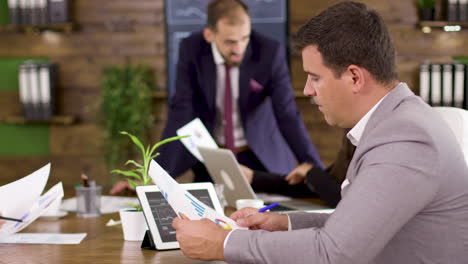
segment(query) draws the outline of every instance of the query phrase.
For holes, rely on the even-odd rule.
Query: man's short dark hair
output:
[[[239,0],[215,0],[210,2],[207,8],[207,27],[216,32],[216,26],[218,21],[223,18],[228,18],[233,25],[239,22],[238,15],[239,10],[244,12],[248,15],[248,8],[246,4]]]
[[[330,7],[309,21],[306,25],[302,26],[299,30],[292,38],[292,45],[295,50],[300,51],[310,45],[316,45],[323,58],[325,65],[334,71],[335,75],[339,78],[349,65],[353,64],[364,68],[370,72],[377,81],[384,84],[389,83],[397,78],[395,67],[395,52],[391,38],[381,16],[374,10],[368,8],[365,4],[350,1],[339,3]]]

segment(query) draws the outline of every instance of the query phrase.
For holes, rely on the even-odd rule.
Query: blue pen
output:
[[[259,209],[258,212],[261,213],[273,208],[279,205],[279,204],[280,203],[277,202],[273,203],[264,207]]]

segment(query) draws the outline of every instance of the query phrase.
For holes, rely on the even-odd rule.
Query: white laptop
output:
[[[235,208],[235,201],[239,199],[256,199],[257,197],[242,171],[233,153],[227,149],[218,149],[202,147],[199,146],[198,149],[204,160],[204,163],[207,169],[215,183],[220,183],[225,185],[224,192],[228,205]],[[328,207],[295,199],[279,202],[280,205],[270,211],[296,211],[294,210],[324,212],[328,213],[334,210]]]

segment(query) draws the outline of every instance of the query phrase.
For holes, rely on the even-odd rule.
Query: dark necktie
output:
[[[236,152],[234,144],[233,126],[232,115],[233,108],[232,105],[232,94],[231,89],[230,70],[230,66],[225,63],[225,82],[224,105],[224,119],[225,123],[224,127],[225,147],[231,150],[235,154]]]

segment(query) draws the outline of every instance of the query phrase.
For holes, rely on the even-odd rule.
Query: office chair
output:
[[[468,165],[468,111],[460,108],[450,107],[433,107],[443,118],[447,122],[449,126],[455,134],[456,138],[460,145],[464,154],[466,161]]]

